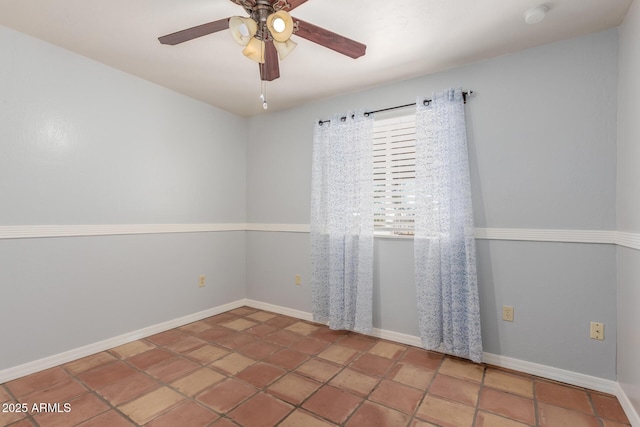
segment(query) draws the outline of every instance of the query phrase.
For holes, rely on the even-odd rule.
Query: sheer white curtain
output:
[[[334,115],[329,123],[316,124],[314,131],[312,171],[311,220],[311,283],[314,321],[329,323],[331,329],[345,329],[368,333],[372,326],[373,238],[373,173],[372,150],[373,117],[365,117],[363,110],[342,115]]]
[[[425,106],[422,99],[418,99],[416,119],[416,214],[414,244],[415,258],[415,273],[420,333],[424,348],[440,351],[480,362],[482,357],[482,348],[476,268],[475,245],[463,96],[461,90],[451,89],[432,97],[432,101]]]

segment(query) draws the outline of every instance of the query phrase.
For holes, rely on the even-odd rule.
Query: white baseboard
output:
[[[640,427],[640,412],[633,405],[624,389],[623,385],[619,383],[617,385],[618,391],[615,393],[626,415],[629,420],[632,427]]]
[[[299,319],[313,322],[313,318],[312,313],[302,311],[268,303],[250,299],[245,299],[245,304],[250,307],[267,311],[288,316],[297,318]]]
[[[396,342],[417,347],[421,347],[422,343],[420,337],[381,329],[373,328],[369,335],[374,337]]]
[[[209,317],[246,305],[245,299],[235,301],[165,322],[157,324],[91,344],[64,352],[0,371],[0,384],[56,366],[66,363],[103,351],[143,338],[178,327]]]
[[[484,363],[533,375],[552,380],[557,381],[606,393],[615,395],[618,390],[618,383],[614,381],[562,369],[527,361],[489,353],[484,353],[483,358]]]
[[[308,321],[313,321],[312,313],[249,299],[241,299],[189,315],[147,327],[88,345],[0,371],[0,384],[18,378],[69,362],[174,328],[181,326],[243,306],[247,306],[293,317]],[[495,366],[511,369],[545,378],[614,395],[618,398],[633,427],[640,427],[640,416],[628,398],[622,387],[617,382],[535,363],[488,353],[484,353],[483,362]],[[421,347],[421,339],[416,336],[374,328],[370,335],[383,339],[417,347]]]

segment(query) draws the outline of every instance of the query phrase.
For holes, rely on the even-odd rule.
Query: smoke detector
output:
[[[548,7],[544,5],[541,5],[528,10],[524,14],[524,19],[527,24],[534,24],[538,23],[544,19],[547,11],[548,11]]]

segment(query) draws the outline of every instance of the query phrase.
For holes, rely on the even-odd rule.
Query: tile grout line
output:
[[[478,393],[476,400],[475,410],[472,422],[472,426],[475,426],[477,422],[478,416],[478,414],[480,410],[480,402],[483,391],[484,393],[485,385],[485,381],[487,373],[487,367],[488,366],[484,365],[482,376]]]
[[[539,408],[538,403],[537,394],[537,390],[536,385],[537,381],[535,377],[533,377],[532,380],[532,393],[534,409],[534,416],[535,426],[538,427],[540,426]]]
[[[309,413],[313,414],[314,417],[318,417],[330,423],[336,425],[333,421],[314,412],[312,412],[302,406],[319,392],[324,386],[331,386],[329,383],[342,372],[346,369],[347,365],[340,365],[330,360],[319,358],[326,362],[339,368],[336,373],[325,380],[321,382],[313,378],[310,378],[320,384],[318,388],[308,396],[297,404],[293,405],[294,409],[287,416],[299,409],[305,410]],[[304,355],[309,356],[309,358],[292,369],[287,371],[289,373],[294,373],[295,369],[312,359],[317,359],[318,355],[332,345],[341,341],[351,334],[351,332],[343,334],[342,337],[337,338],[332,341],[327,341],[325,346],[314,355]],[[294,351],[297,351],[291,347],[299,341],[288,343],[288,345],[284,348]],[[344,425],[353,413],[357,412],[357,407],[343,423],[339,424],[340,426]],[[298,320],[311,325],[321,325],[314,322],[309,322],[302,320]],[[286,419],[286,417],[276,424],[278,425]],[[304,338],[312,338],[308,335],[304,335]],[[276,380],[269,384],[275,384]],[[286,330],[286,326],[285,328],[280,330]],[[297,373],[295,375],[303,375]]]
[[[122,402],[117,406],[110,403],[110,405],[134,424],[137,425],[129,416],[119,409],[119,407],[130,403],[141,397],[149,394],[164,387],[168,387],[173,391],[181,395],[189,401],[204,407],[206,407],[198,401],[194,397],[190,397],[171,385],[171,383],[165,382],[132,364],[128,360],[136,355],[123,359],[119,359],[133,369],[144,375],[157,383],[159,387],[141,395],[133,397],[126,401]],[[183,403],[180,401],[155,415],[149,422],[158,417],[169,412]],[[155,348],[161,348],[172,353],[176,358],[186,360],[182,355],[178,354],[164,346],[161,346],[154,343]],[[170,382],[174,382],[189,375],[197,369],[193,371],[188,371],[182,376],[177,377]],[[118,357],[109,350],[108,352],[116,357]],[[147,338],[139,340],[144,342]],[[161,364],[164,362],[160,362],[157,364]]]
[[[39,423],[37,423],[31,412],[32,411],[27,411],[26,416],[25,418],[22,418],[11,423],[15,424],[22,421],[22,420],[27,419],[31,421],[34,425],[39,426]],[[17,403],[19,401],[15,394],[4,384],[0,384],[0,385],[13,400],[12,401]]]
[[[404,358],[404,357],[408,352],[411,346],[405,345],[405,349],[402,356],[398,358],[392,366],[388,369],[383,378],[379,382],[378,387],[385,379],[391,381],[421,392],[422,396],[418,401],[415,406],[415,407],[411,413],[407,413],[408,417],[408,426],[416,419],[417,412],[427,392],[415,387],[406,384],[400,383],[396,381],[389,377],[394,367],[398,365]],[[383,403],[378,403],[388,408],[398,411],[398,409],[393,407],[388,406]],[[428,388],[435,377],[435,373],[427,387]],[[444,359],[444,356],[440,361],[438,368]]]
[[[81,421],[79,424],[85,423],[102,415],[110,410],[113,410],[130,422],[134,425],[138,425],[135,421],[120,409],[120,407],[131,402],[140,397],[141,396],[136,396],[117,405],[114,404],[109,401],[98,392],[98,388],[89,387],[84,381],[77,377],[78,374],[72,374],[63,364],[61,368],[68,372],[72,377],[90,390],[92,394],[107,405],[108,409],[88,419]],[[114,354],[113,349],[108,349],[103,352],[109,354],[115,358],[114,362],[96,367],[96,368],[120,362],[124,363],[128,366],[155,381],[160,387],[161,389],[163,384],[156,378],[149,374],[140,370],[125,360],[120,358],[117,354]],[[119,381],[114,381],[113,383],[106,384],[102,387],[107,387]],[[138,340],[139,341],[145,341],[147,338]],[[95,368],[92,368],[82,372],[86,372]],[[143,396],[149,393],[144,393]],[[154,390],[148,392],[153,392]]]
[[[346,365],[340,365],[333,361],[319,357],[323,361],[339,368],[336,373],[324,380],[317,389],[297,405],[298,408],[306,410],[311,413],[307,408],[303,408],[303,405],[319,392],[324,386],[333,387],[330,382],[346,369]],[[317,356],[333,344],[343,340],[347,336],[351,334],[348,333],[343,335],[343,336],[332,341],[327,342],[327,345],[321,350],[309,359],[317,359]],[[335,425],[333,421],[319,414],[312,412],[316,417],[321,417],[322,419]],[[338,424],[340,426],[344,425],[353,413],[357,411],[356,407],[349,416],[343,422]]]
[[[392,367],[389,367],[385,373],[386,374],[382,376],[378,379],[376,375],[377,382],[375,387],[370,390],[368,394],[364,397],[357,407],[355,408],[343,423],[345,426],[356,413],[365,403],[373,393],[381,384],[386,378]],[[359,357],[351,360],[347,366],[346,364],[341,372],[348,368],[349,365],[359,359]],[[388,406],[381,403],[375,402],[375,403],[397,411],[397,408],[391,408]],[[408,348],[404,345],[403,355],[407,352]],[[366,350],[360,350],[359,356],[362,356]],[[399,357],[394,364],[398,363],[398,361],[403,357]],[[368,349],[370,349],[374,346],[372,346]],[[409,421],[412,419],[409,417]]]
[[[416,419],[421,420],[418,416],[418,412],[420,408],[423,404],[428,395],[432,385],[435,380],[436,376],[438,375],[446,357],[446,355],[443,355],[438,364],[438,365],[434,371],[434,373],[426,386],[422,397],[416,406],[413,415],[412,419]]]
[[[499,388],[495,388],[489,385],[485,384],[486,375],[490,369],[488,364],[485,371],[481,388],[481,393],[486,389],[492,390],[496,392],[512,395],[521,398],[532,401],[532,403],[534,414],[533,426],[538,427],[537,416],[537,401],[534,396],[534,378],[530,375],[527,377],[531,380],[532,390],[532,397],[524,396],[520,394],[510,392]],[[477,412],[483,411],[518,423],[530,425],[519,419],[487,409],[480,409],[480,398],[479,396]],[[499,368],[492,368],[499,372],[504,372],[511,375],[510,371],[505,371]]]
[[[84,394],[89,394],[93,395],[98,399],[107,405],[107,409],[104,411],[99,413],[88,419],[80,422],[90,421],[89,420],[99,416],[106,412],[108,412],[113,406],[99,395],[96,390],[90,387],[81,380],[71,373],[68,368],[63,365],[60,365],[60,368],[71,378],[81,384],[81,386],[88,392]]]
[[[141,372],[159,382],[161,387],[166,387],[184,397],[183,401],[179,402],[175,405],[167,408],[154,416],[149,422],[169,412],[181,404],[185,399],[206,409],[211,410],[220,417],[213,421],[210,424],[217,421],[222,418],[226,418],[226,415],[237,407],[257,394],[257,392],[252,394],[224,413],[220,413],[197,399],[197,396],[203,393],[208,388],[220,384],[226,380],[230,379],[229,374],[219,370],[210,366],[215,360],[208,363],[204,363],[197,360],[200,367],[194,369],[174,378],[169,381],[165,381],[153,376],[145,371],[140,370]],[[221,374],[224,378],[199,391],[192,396],[186,394],[172,385],[174,383],[189,376],[199,369],[210,369]],[[185,354],[179,353],[168,347],[169,344],[157,344],[151,341],[157,348],[161,348],[171,353],[175,358],[191,362],[194,361]],[[188,325],[184,325],[171,330],[176,330],[188,337],[192,337],[193,335],[180,329]],[[154,366],[161,365],[171,359],[166,360],[150,366]],[[137,396],[126,403],[133,402],[141,396]],[[128,362],[126,362],[135,369],[140,369]],[[204,344],[198,348],[201,348],[209,344]],[[204,319],[200,320],[192,323],[203,321]],[[192,351],[198,350],[195,347]]]

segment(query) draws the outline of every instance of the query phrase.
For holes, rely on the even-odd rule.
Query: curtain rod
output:
[[[397,109],[404,108],[417,105],[415,103],[411,103],[409,104],[402,105],[391,107],[370,111],[364,113],[365,117],[375,113],[389,111]],[[467,101],[467,97],[473,94],[472,90],[467,91],[462,91],[464,105]],[[429,103],[433,100],[429,99],[425,99],[423,102],[425,106],[430,104]],[[318,123],[321,125],[325,123],[331,122],[331,120],[320,120]],[[346,120],[346,117],[341,117],[342,121]],[[352,114],[352,118],[354,117]]]

